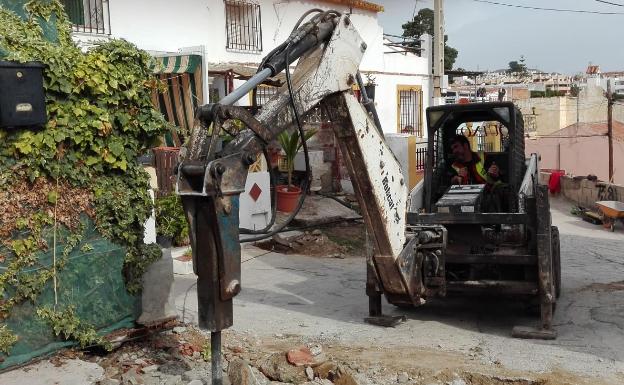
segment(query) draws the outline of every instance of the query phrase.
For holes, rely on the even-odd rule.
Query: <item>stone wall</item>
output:
[[[567,198],[581,206],[596,209],[595,201],[624,201],[624,186],[599,181],[595,182],[587,179],[574,178],[569,176],[563,176],[561,180],[561,195]],[[542,172],[540,175],[540,183],[547,184],[551,173]]]

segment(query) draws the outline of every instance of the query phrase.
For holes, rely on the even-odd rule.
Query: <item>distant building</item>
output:
[[[597,86],[601,88],[606,92],[608,86],[608,82],[611,82],[611,89],[613,93],[620,95],[624,95],[624,71],[618,71],[602,72],[599,66],[595,65],[589,65],[581,79],[580,87],[590,87]]]
[[[590,174],[595,175],[602,180],[608,180],[608,167],[609,163],[608,152],[607,122],[598,122],[573,124],[543,137],[526,140],[525,149],[527,154],[538,153],[542,156],[540,166],[545,169],[561,169],[572,175],[586,176]],[[624,165],[624,123],[615,120],[613,124],[614,142],[614,183],[624,183],[624,169],[616,165]]]
[[[530,98],[523,100],[516,100],[516,104],[520,109],[525,117],[525,121],[531,121],[532,124],[531,129],[526,131],[530,137],[548,135],[578,122],[598,122],[606,120],[607,112],[606,98],[601,88],[596,86],[592,87],[584,87],[578,97],[566,96],[560,96],[535,98]]]

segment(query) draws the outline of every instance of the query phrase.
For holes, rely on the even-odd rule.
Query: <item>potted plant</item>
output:
[[[303,145],[303,142],[300,138],[298,131],[294,131],[290,135],[286,130],[278,135],[278,140],[285,154],[288,177],[288,185],[276,185],[277,201],[277,211],[290,212],[294,211],[297,206],[302,191],[298,186],[294,186],[292,182],[292,176],[294,169],[294,163],[296,155]],[[312,137],[316,132],[316,130],[310,130],[304,133],[304,140],[306,141]]]
[[[374,77],[370,74],[366,74],[366,79],[367,79],[366,83],[364,87],[366,91],[367,95],[370,100],[374,100],[375,98],[375,88],[377,84],[376,82],[376,78]]]

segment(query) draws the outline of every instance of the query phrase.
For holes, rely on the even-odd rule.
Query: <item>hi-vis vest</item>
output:
[[[473,154],[478,156],[478,162],[473,162],[467,166],[463,164],[458,162],[453,162],[452,167],[459,176],[460,174],[460,170],[467,169],[467,175],[464,177],[462,177],[462,185],[471,183],[471,176],[475,179],[472,182],[474,184],[484,184],[493,183],[486,170],[485,169],[484,160],[485,156],[484,152],[474,153]]]

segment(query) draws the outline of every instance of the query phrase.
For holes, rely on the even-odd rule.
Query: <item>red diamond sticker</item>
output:
[[[250,191],[249,190],[249,194],[254,201],[257,201],[262,192],[261,188],[255,183],[254,184]]]

